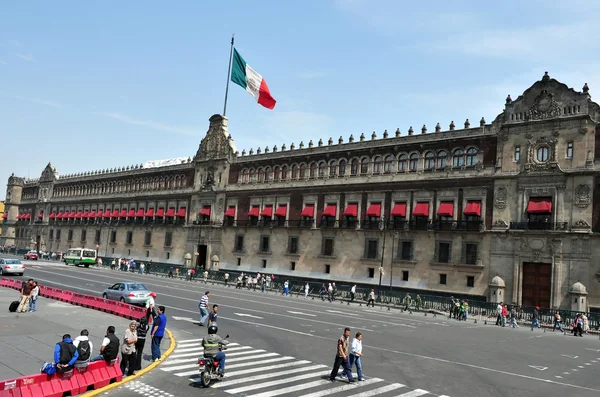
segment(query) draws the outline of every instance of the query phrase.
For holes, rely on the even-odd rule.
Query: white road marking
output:
[[[182,358],[171,360],[174,356],[169,357],[169,360],[165,361],[164,365],[169,365],[183,364],[183,363],[196,361],[198,358],[200,353],[191,353],[195,357],[191,358]],[[248,350],[237,352],[231,353],[227,353],[227,360],[230,361],[229,358],[238,356],[243,355],[248,355],[261,353],[265,353],[265,350],[258,349],[260,350]],[[190,357],[192,356],[187,356]]]
[[[529,367],[530,367],[537,370],[542,371],[546,370],[547,368],[548,370],[548,367],[538,366],[533,365],[529,365]]]
[[[294,311],[286,311],[289,313],[293,314],[309,316],[313,317],[317,317],[317,315],[313,314],[306,313],[302,312]]]
[[[235,313],[233,314],[242,317],[246,317],[260,319],[265,319],[262,317],[256,316],[248,314],[242,313]]]
[[[296,391],[303,390],[328,384],[332,383],[328,380],[318,380],[320,381],[315,381],[298,385],[276,390],[270,391],[265,392],[253,395],[253,397],[273,397],[278,396],[284,394],[291,393]]]
[[[268,371],[276,369],[287,368],[294,366],[304,365],[307,364],[311,364],[311,362],[306,360],[299,360],[297,361],[289,362],[289,363],[267,366],[255,366],[255,368],[248,369],[235,371],[227,371],[227,378],[232,377],[240,375],[254,374],[258,372]]]
[[[301,372],[312,371],[328,367],[324,365],[313,365],[311,366],[303,366],[299,368],[290,369],[282,371],[276,372],[271,372],[266,374],[260,375],[256,375],[254,374],[250,377],[242,377],[238,379],[232,380],[228,378],[232,376],[228,371],[227,376],[227,382],[216,383],[211,387],[216,388],[232,386],[238,384],[247,383],[265,379],[269,379],[278,377],[286,375],[297,374]]]
[[[406,386],[398,383],[394,383],[392,384],[375,389],[356,394],[351,397],[371,397],[401,388],[405,387]]]
[[[236,357],[231,359],[227,359],[227,363],[232,362],[236,362],[243,361],[251,359],[252,360],[260,358],[264,358],[268,357],[279,356],[279,353],[268,353],[264,354],[252,356],[242,357]],[[169,366],[161,369],[168,372],[192,368],[197,367],[197,364],[186,364],[188,365]]]
[[[320,397],[327,396],[331,394],[344,392],[355,389],[359,387],[367,386],[371,384],[376,383],[383,381],[383,379],[375,378],[371,378],[364,381],[351,384],[347,384],[342,386],[335,387],[331,389],[328,389],[308,394],[304,394],[303,397]]]
[[[292,377],[287,377],[282,379],[274,380],[266,382],[253,384],[246,386],[226,390],[227,393],[232,394],[244,393],[244,392],[271,387],[307,379],[328,375],[330,371],[320,371],[322,372],[304,374]]]
[[[574,355],[568,355],[562,354],[561,356],[573,359],[576,359],[580,356]]]
[[[429,394],[430,393],[426,391],[421,389],[415,389],[415,390],[396,396],[399,397],[418,397],[427,394]]]

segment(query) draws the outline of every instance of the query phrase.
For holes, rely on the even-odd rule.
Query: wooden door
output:
[[[541,308],[550,308],[551,286],[551,278],[552,264],[548,263],[523,263],[522,306],[538,306]]]

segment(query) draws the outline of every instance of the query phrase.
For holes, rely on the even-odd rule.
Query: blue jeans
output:
[[[540,326],[538,319],[533,319],[531,324],[531,328],[533,331],[534,326],[538,325],[536,326],[539,328],[541,328],[541,324]]]
[[[283,290],[282,295],[284,295],[285,293],[286,296],[289,295],[289,290],[286,286]]]
[[[349,359],[350,368],[352,369],[354,365],[355,364],[356,364],[357,370],[357,375],[359,380],[363,380],[361,357],[353,354],[350,354]]]
[[[203,324],[207,321],[209,313],[207,308],[205,307],[201,307],[199,308],[200,312],[200,324]]]
[[[163,337],[161,336],[156,336],[152,338],[151,349],[152,356],[152,360],[160,359],[161,357],[160,345]]]
[[[560,332],[564,332],[564,330],[560,321],[556,321],[554,322],[553,331],[558,327],[560,331]]]
[[[36,296],[34,297],[32,297],[29,302],[29,310],[31,311],[35,311],[36,309],[36,304],[38,297]]]
[[[465,318],[465,321],[468,321],[468,310],[465,310],[464,314]]]
[[[225,368],[225,366],[226,356],[224,352],[218,352],[214,357],[214,359],[219,361],[219,369],[223,371]]]

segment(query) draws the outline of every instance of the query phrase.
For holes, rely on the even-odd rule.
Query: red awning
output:
[[[96,218],[97,214],[95,210],[93,210],[88,214],[88,218]]]
[[[82,218],[83,214],[83,212],[82,211],[78,211],[75,215],[75,218],[80,219]]]
[[[335,217],[337,212],[337,205],[335,204],[327,204],[322,214],[322,216],[330,216]]]
[[[110,218],[111,216],[111,210],[107,209],[106,209],[103,215],[104,218]]]
[[[279,205],[276,211],[275,212],[275,216],[286,217],[287,213],[287,204],[279,204]]]
[[[349,203],[343,213],[344,216],[348,216],[357,217],[358,211],[358,204],[356,203]]]
[[[186,217],[186,209],[187,208],[183,207],[179,209],[176,214],[177,217]]]
[[[552,202],[550,198],[530,198],[527,209],[527,213],[543,213],[548,214],[552,212]]]
[[[45,213],[41,212],[38,214],[38,218],[41,218],[39,219],[43,218],[44,214]]]
[[[18,214],[16,218],[18,220],[22,219],[23,215],[24,214]]]
[[[211,213],[211,207],[209,206],[205,206],[201,209],[200,214],[202,216],[210,217]]]
[[[69,219],[74,219],[76,217],[76,213],[75,211],[71,211],[68,216]]]
[[[49,219],[55,219],[56,217],[56,212],[53,211],[49,216]],[[6,219],[6,215],[7,215],[5,212],[5,217]]]
[[[122,209],[119,214],[119,217],[127,217],[127,209]]]
[[[31,219],[31,213],[26,213],[25,215],[24,213],[23,219]]]
[[[144,210],[145,209],[142,208],[138,209],[135,215],[138,218],[143,218],[144,216]]]
[[[155,216],[158,217],[164,217],[164,208],[158,208],[158,210],[156,212]]]
[[[120,210],[116,209],[112,212],[111,217],[114,218],[118,218],[119,216],[119,211]]]
[[[175,208],[171,207],[172,208],[169,208],[165,215],[167,217],[174,217],[175,213]]]
[[[375,217],[380,217],[381,215],[381,204],[379,203],[371,203],[368,208],[366,214],[366,216]]]
[[[314,204],[306,204],[301,214],[302,217],[307,217],[314,218]]]
[[[418,202],[415,207],[413,211],[413,216],[420,216],[429,217],[429,202]]]
[[[393,209],[392,207],[391,216],[406,217],[406,213],[407,205],[406,203],[395,203]]]
[[[8,214],[6,211],[3,215],[3,219],[7,219],[8,218]]]
[[[479,201],[468,201],[463,213],[466,215],[470,215],[481,216],[481,202]]]
[[[446,201],[440,203],[437,213],[438,216],[442,216],[451,217],[453,216],[454,204],[454,203],[450,201]]]
[[[61,213],[60,210],[56,216],[56,219],[62,219],[64,215],[62,211]]]
[[[127,213],[127,217],[131,218],[135,217],[135,210],[133,209],[129,209],[129,211]]]
[[[225,211],[224,216],[229,217],[235,217],[236,208],[235,206],[231,206]]]
[[[84,211],[82,215],[82,218],[86,219],[89,218],[90,214],[89,215],[89,211]]]
[[[248,216],[258,217],[259,215],[260,207],[258,206],[253,206],[250,211],[249,210]]]
[[[146,217],[150,217],[154,216],[154,210],[153,208],[149,208],[145,213],[144,216]]]
[[[271,217],[273,214],[273,206],[271,205],[266,205],[260,214],[262,216],[267,217]]]

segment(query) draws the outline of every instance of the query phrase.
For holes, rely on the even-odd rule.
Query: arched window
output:
[[[418,167],[418,165],[419,155],[416,153],[414,153],[410,155],[409,162],[409,170],[412,171],[416,171]]]
[[[339,163],[338,171],[338,175],[341,177],[345,175],[346,169],[346,160],[340,160]]]
[[[542,146],[537,149],[537,161],[542,162],[544,162],[548,160],[549,155],[549,151],[548,147],[544,146]]]
[[[275,181],[279,181],[280,179],[280,168],[279,166],[275,166],[274,168],[273,175],[273,180]]]
[[[365,157],[361,159],[360,170],[361,175],[367,174],[369,170],[369,159],[366,157]]]
[[[329,176],[332,178],[336,176],[337,168],[337,161],[333,160],[332,160],[329,165]]]
[[[466,165],[469,166],[474,166],[477,162],[477,149],[475,148],[469,148],[466,153]]]
[[[317,169],[316,162],[315,164],[314,162],[310,164],[310,171],[309,176],[311,179],[316,178],[316,173]]]
[[[297,165],[293,165],[291,169],[291,178],[295,180],[296,179],[298,178],[298,169]]]
[[[264,181],[266,182],[270,182],[271,178],[271,170],[268,166],[265,170],[265,174]]]
[[[353,159],[351,162],[351,176],[356,176],[358,172],[359,164],[359,163],[358,159]]]
[[[392,155],[388,155],[385,157],[384,164],[384,173],[390,173],[391,171],[393,159],[393,157]]]
[[[428,170],[434,169],[435,165],[435,156],[433,152],[430,151],[426,153],[425,156],[424,168]]]
[[[405,154],[401,154],[398,158],[398,171],[405,171],[407,166],[407,155]]]
[[[258,183],[260,183],[264,182],[264,172],[262,168],[259,168],[257,173],[258,177]]]
[[[254,169],[250,169],[249,174],[249,182],[251,183],[255,183],[256,181],[256,174]]]
[[[323,161],[321,161],[318,166],[318,177],[320,178],[324,178],[326,173],[326,163]]]
[[[287,178],[287,166],[283,165],[285,166],[282,166],[281,171],[281,180],[286,180]]]
[[[447,152],[444,150],[440,150],[442,151],[438,152],[437,159],[437,163],[436,167],[439,169],[441,169],[445,167],[446,166]]]
[[[382,157],[380,156],[375,156],[374,160],[373,161],[373,173],[376,174],[380,174],[381,172]]]
[[[453,167],[462,167],[464,164],[464,154],[463,150],[459,148],[459,149],[454,150],[453,155]]]
[[[305,179],[306,175],[306,166],[305,164],[301,164],[299,170],[299,178],[301,179]]]

